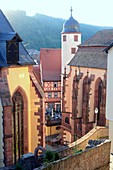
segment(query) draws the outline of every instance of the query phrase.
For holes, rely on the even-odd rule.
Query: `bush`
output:
[[[47,163],[55,161],[59,159],[59,156],[57,152],[50,151],[46,151],[45,153],[44,162]]]
[[[23,170],[21,165],[20,164],[16,164],[16,170]]]
[[[81,149],[78,149],[75,147],[73,151],[74,151],[74,154],[80,153],[84,150]]]

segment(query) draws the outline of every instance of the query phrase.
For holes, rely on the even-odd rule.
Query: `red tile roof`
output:
[[[43,81],[60,81],[61,79],[61,49],[42,48],[40,51],[40,62],[42,70],[42,77]]]

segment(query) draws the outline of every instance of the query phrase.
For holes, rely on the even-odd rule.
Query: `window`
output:
[[[63,35],[63,41],[66,41],[66,35]]]
[[[71,48],[71,54],[75,54],[76,52],[76,48]]]
[[[48,108],[52,108],[50,109],[54,108],[54,103],[48,103]]]
[[[56,112],[61,112],[61,104],[56,104]]]
[[[76,35],[74,35],[74,41],[78,41],[78,36]]]
[[[56,82],[54,82],[54,88],[57,88],[58,87],[58,83]]]
[[[19,42],[13,41],[7,41],[6,45],[7,47],[7,63],[10,64],[17,64],[19,60]]]
[[[67,116],[65,119],[65,123],[69,124],[69,118]]]
[[[61,130],[61,128],[62,127],[58,126],[57,125],[56,130]]]
[[[52,93],[50,92],[48,92],[48,98],[52,98]]]
[[[24,136],[23,131],[24,126],[23,125],[23,108],[24,106],[23,99],[22,95],[18,92],[16,92],[13,97],[12,99],[13,103],[13,120],[12,125],[13,123],[13,129],[12,133],[13,135],[13,160],[14,164],[16,164],[18,160],[19,159],[20,159],[24,152],[24,148],[23,141],[24,143],[23,136]]]
[[[58,92],[55,92],[54,94],[54,98],[58,98]]]

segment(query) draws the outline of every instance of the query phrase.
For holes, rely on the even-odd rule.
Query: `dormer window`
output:
[[[7,50],[7,63],[10,64],[17,64],[19,60],[19,42],[14,40],[10,40],[12,41],[8,41],[6,42]]]

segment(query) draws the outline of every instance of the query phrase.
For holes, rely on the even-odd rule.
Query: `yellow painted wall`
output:
[[[31,108],[30,105],[30,81],[28,69],[28,66],[24,67],[26,66],[22,67],[14,67],[8,68],[8,77],[7,75],[9,87],[11,95],[12,97],[15,91],[19,86],[25,91],[28,101],[28,126],[29,124],[28,129],[28,136],[29,146],[28,148],[30,152],[31,148],[31,130],[30,115]]]
[[[59,126],[54,126],[49,127],[51,126],[47,127],[46,125],[46,136],[48,136],[56,134],[61,134],[62,133],[62,129],[58,130],[55,130],[57,129],[55,128]]]
[[[7,76],[10,92],[12,97],[15,91],[15,89],[16,91],[19,85],[24,91],[27,97],[28,101],[28,142],[28,151],[30,152],[34,152],[34,150],[37,146],[38,142],[39,139],[37,130],[38,120],[38,116],[36,116],[35,117],[34,112],[37,112],[39,107],[41,106],[37,105],[34,105],[34,102],[39,102],[40,99],[38,98],[37,97],[34,86],[33,88],[30,79],[29,70],[33,71],[32,70],[32,66],[27,67],[29,66],[17,67],[18,66],[14,67],[8,68],[8,76]]]

